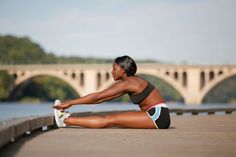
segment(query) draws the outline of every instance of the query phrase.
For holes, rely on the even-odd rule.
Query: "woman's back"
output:
[[[146,80],[138,76],[133,76],[131,77],[127,77],[129,78],[125,81],[128,81],[129,87],[129,93],[128,93],[130,97],[132,102],[139,105],[142,110],[146,110],[152,106],[157,104],[164,103],[164,100],[157,89],[149,82]]]

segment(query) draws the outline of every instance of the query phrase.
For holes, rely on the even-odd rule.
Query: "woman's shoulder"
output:
[[[138,76],[130,76],[127,80],[127,84],[131,87],[136,88],[134,89],[140,88],[144,88],[146,85],[147,87],[148,81]]]
[[[132,76],[128,77],[128,81],[136,83],[141,83],[148,82],[148,81],[139,76],[135,75],[136,76]]]

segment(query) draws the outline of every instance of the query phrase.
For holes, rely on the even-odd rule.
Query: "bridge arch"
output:
[[[186,91],[183,90],[185,90],[177,81],[177,83],[173,83],[174,80],[176,82],[176,80],[172,79],[161,74],[157,74],[156,72],[145,72],[141,71],[136,73],[139,75],[142,74],[146,75],[150,75],[151,76],[156,77],[162,80],[174,88],[183,98],[185,100],[186,95],[185,94]],[[105,84],[98,89],[100,91],[109,87],[110,86],[114,83],[114,80],[110,78]]]
[[[166,101],[175,101],[179,102],[179,101],[183,102],[185,100],[183,100],[184,98],[182,94],[181,96],[181,93],[172,85],[161,78],[153,75],[141,73],[137,74],[139,75],[143,78],[151,82],[159,91]],[[177,93],[175,95],[169,94],[169,92],[173,93]],[[175,97],[176,96],[178,97]]]
[[[199,95],[201,102],[202,102],[205,96],[216,86],[225,80],[231,77],[236,76],[236,71],[232,73],[228,73],[220,76],[216,78],[210,82],[205,86],[200,94],[200,97]]]
[[[73,88],[76,93],[80,96],[82,95],[82,92],[78,86],[79,85],[74,82],[75,81],[70,80],[70,78],[64,76],[57,73],[58,74],[54,73],[40,72],[41,73],[37,73],[29,75],[26,74],[26,75],[18,77],[18,75],[16,74],[14,74],[16,78],[15,85],[14,84],[13,91],[14,89],[14,88],[27,81],[28,80],[32,79],[39,76],[51,76],[59,79],[63,81],[69,85],[69,86]]]
[[[177,90],[175,91],[178,91],[185,101],[186,94],[185,96],[186,91],[185,90],[181,85],[180,83],[173,79],[169,77],[167,77],[161,73],[157,73],[156,71],[152,71],[142,72],[143,71],[136,73],[138,74],[142,74],[149,75],[159,78],[164,81],[170,85],[175,89]]]

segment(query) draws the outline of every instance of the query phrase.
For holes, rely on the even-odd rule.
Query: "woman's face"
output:
[[[122,69],[119,65],[114,62],[113,64],[113,68],[111,73],[112,73],[113,78],[115,81],[121,79],[121,78],[125,72],[124,69]]]

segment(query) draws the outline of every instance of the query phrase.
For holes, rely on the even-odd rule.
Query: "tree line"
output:
[[[27,37],[18,37],[10,35],[1,36],[0,34],[0,64],[53,64],[64,64],[71,63],[69,64],[78,63],[112,63],[113,59],[108,58],[106,59],[102,58],[86,57],[71,56],[67,57],[63,56],[56,56],[54,53],[50,52],[45,52],[43,48],[38,44],[34,42],[30,39]],[[152,60],[139,60],[136,62],[156,62],[158,61]]]
[[[110,59],[96,59],[91,57],[85,58],[72,56],[70,57],[57,56],[50,52],[45,52],[42,47],[38,44],[32,41],[27,37],[16,37],[11,35],[8,35],[4,36],[0,36],[0,64],[50,64],[54,64],[75,63],[103,63],[112,62],[112,60]]]

